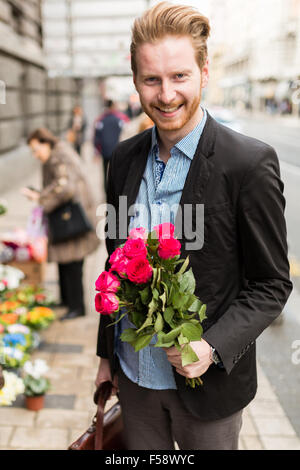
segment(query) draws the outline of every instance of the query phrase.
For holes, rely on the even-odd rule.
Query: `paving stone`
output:
[[[96,411],[96,406],[93,400],[93,396],[91,395],[89,396],[77,396],[75,400],[74,407],[75,410],[87,411],[90,413],[95,413]]]
[[[258,386],[258,388],[257,393],[255,398],[261,400],[271,400],[276,401],[277,399],[277,397],[274,391],[269,383],[263,383]]]
[[[70,410],[74,409],[75,399],[76,399],[76,395],[72,394],[67,395],[65,394],[50,394],[50,393],[46,395],[45,400],[45,408],[60,409]]]
[[[240,431],[241,436],[253,436],[257,435],[257,431],[255,427],[254,422],[250,415],[249,416],[248,410],[244,410],[243,415],[242,421],[242,425],[241,432]]]
[[[257,417],[284,417],[285,415],[284,411],[283,410],[278,401],[279,400],[271,400],[255,399],[255,401],[249,404],[248,408],[250,413],[254,418]]]
[[[44,408],[50,408],[69,409],[73,409],[75,401],[76,396],[71,394],[56,394],[46,393],[44,404]],[[24,395],[19,395],[16,400],[12,405],[12,408],[26,408],[25,398]]]
[[[289,437],[296,436],[295,431],[289,421],[286,417],[282,417],[276,418],[268,417],[270,418],[255,418],[255,422],[260,436],[276,436]]]
[[[67,355],[60,353],[54,354],[54,358],[52,363],[52,367],[62,367],[66,366],[85,367],[90,367],[94,366],[95,358],[95,356],[91,355],[77,354]]]
[[[238,446],[238,450],[245,450],[244,443],[243,444],[243,439],[241,436],[239,439]]]
[[[300,439],[296,437],[288,437],[282,436],[278,437],[262,436],[261,439],[263,443],[266,450],[300,450]]]
[[[82,380],[90,380],[94,381],[95,380],[98,368],[99,367],[89,367],[87,368],[80,368],[79,377]]]
[[[57,343],[42,341],[38,349],[39,351],[43,351],[53,353],[66,353],[64,354],[73,353],[80,353],[84,350],[82,345],[75,344]]]
[[[264,448],[262,443],[260,439],[256,436],[243,436],[242,438],[244,446],[244,450],[263,450]]]
[[[2,407],[0,414],[0,425],[15,426],[24,426],[29,427],[34,425],[34,421],[35,413],[32,412],[26,409],[7,407]]]
[[[11,426],[0,426],[0,446],[4,446],[8,445],[13,429],[13,427]]]
[[[51,392],[57,394],[74,394],[80,396],[92,395],[92,385],[91,381],[85,381],[79,380],[76,378],[74,379],[65,380],[55,379],[51,381]]]
[[[44,428],[87,428],[88,424],[89,413],[87,411],[69,410],[59,410],[61,409],[49,410],[43,409],[37,413],[36,427],[41,429]]]
[[[17,427],[14,433],[10,443],[10,447],[17,449],[45,450],[49,450],[53,449],[58,450],[62,450],[67,449],[68,441],[68,431],[65,429],[54,428],[50,429],[44,429],[39,426],[35,428]]]
[[[52,382],[52,380],[56,380],[65,381],[72,380],[75,378],[79,379],[81,374],[81,368],[72,366],[68,367],[58,367],[52,368],[47,372],[47,376]]]

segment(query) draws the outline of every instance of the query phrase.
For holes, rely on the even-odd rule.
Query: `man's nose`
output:
[[[168,81],[164,81],[163,83],[162,81],[160,92],[158,97],[161,102],[165,104],[168,104],[172,102],[176,97],[176,92],[174,88],[173,84]]]

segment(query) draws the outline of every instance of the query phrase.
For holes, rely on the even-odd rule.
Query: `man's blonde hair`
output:
[[[134,74],[138,73],[137,72],[136,53],[139,46],[144,43],[153,43],[162,38],[168,35],[179,36],[189,36],[195,49],[195,57],[201,70],[207,60],[207,40],[210,30],[209,20],[194,8],[190,6],[180,5],[175,5],[164,0],[148,10],[140,17],[135,19],[132,30],[132,40],[130,49],[131,53],[131,67]]]

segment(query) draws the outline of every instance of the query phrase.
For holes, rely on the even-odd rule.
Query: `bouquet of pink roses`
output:
[[[201,324],[205,317],[206,307],[194,293],[195,289],[195,280],[191,267],[188,271],[189,258],[180,259],[181,244],[174,236],[174,225],[167,223],[155,226],[153,231],[148,234],[144,228],[136,228],[131,230],[127,241],[113,252],[109,259],[110,269],[101,273],[95,284],[97,292],[95,298],[95,305],[96,311],[103,315],[112,315],[115,320],[116,313],[121,313],[118,318],[113,324],[118,323],[126,314],[135,328],[124,329],[120,337],[122,341],[130,343],[137,352],[148,345],[156,334],[157,340],[155,347],[169,347],[174,346],[181,351],[182,363],[183,367],[199,360],[196,354],[190,345],[190,341],[197,341],[201,340],[203,330]],[[193,387],[202,383],[200,377],[192,379],[186,379],[186,383]],[[183,265],[177,270],[179,264]],[[123,306],[125,311],[120,311]]]

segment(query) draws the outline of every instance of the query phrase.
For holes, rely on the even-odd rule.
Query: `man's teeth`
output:
[[[179,106],[171,108],[165,109],[159,108],[159,110],[165,113],[171,113],[177,110],[178,108],[179,110],[180,104]]]

